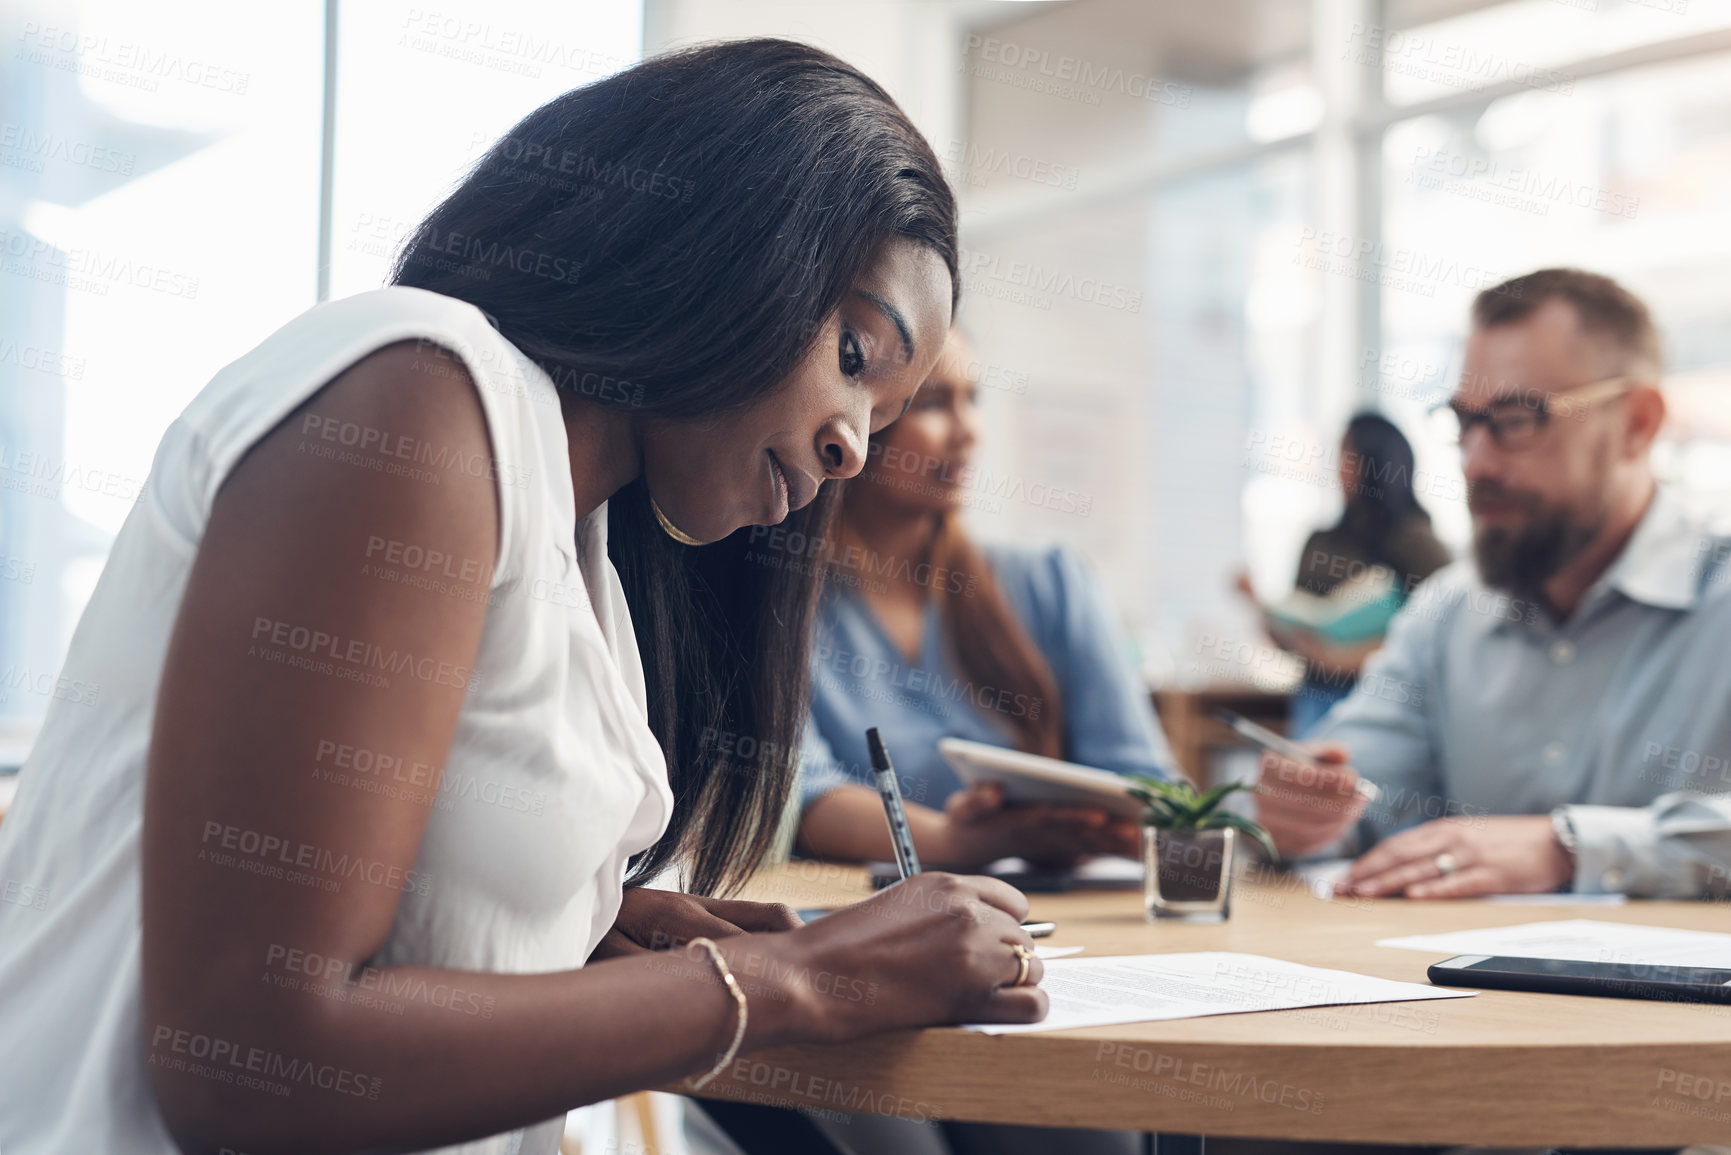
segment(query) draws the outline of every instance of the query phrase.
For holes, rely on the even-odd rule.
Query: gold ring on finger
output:
[[[1031,962],[1036,956],[1033,950],[1020,943],[1011,943],[1011,948],[1017,957],[1019,970],[1015,980],[1009,986],[1022,986],[1026,984],[1031,968]]]

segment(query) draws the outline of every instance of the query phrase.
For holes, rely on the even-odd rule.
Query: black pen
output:
[[[922,872],[915,848],[894,769],[878,729],[874,727],[867,730],[866,734],[874,777],[890,829],[899,872],[903,880]],[[1057,928],[1052,922],[1029,922],[1020,924],[1034,937],[1047,937]]]
[[[868,729],[866,733],[874,777],[890,829],[897,866],[902,879],[921,873],[921,869],[893,766],[876,727]]]
[[[1318,770],[1326,769],[1310,752],[1294,742],[1228,709],[1218,708],[1212,711],[1217,720],[1254,745],[1280,756]],[[1361,777],[1355,782],[1355,791],[1369,802],[1379,802],[1381,794],[1376,784]]]

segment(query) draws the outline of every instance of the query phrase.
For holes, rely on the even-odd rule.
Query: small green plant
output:
[[[1144,825],[1164,830],[1205,830],[1231,828],[1257,840],[1267,851],[1272,861],[1279,862],[1280,856],[1266,830],[1252,819],[1219,809],[1226,796],[1240,790],[1255,792],[1254,784],[1247,782],[1229,782],[1200,793],[1188,780],[1169,780],[1133,775],[1136,784],[1129,787],[1129,793],[1143,803],[1142,821]]]

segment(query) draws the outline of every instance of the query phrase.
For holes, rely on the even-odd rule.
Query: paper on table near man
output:
[[[1049,961],[1041,986],[1051,999],[1048,1018],[1037,1024],[967,1024],[967,1028],[991,1035],[1320,1006],[1466,997],[1476,992],[1444,989],[1307,966],[1258,955],[1227,952],[1196,952]]]
[[[1731,934],[1628,924],[1585,919],[1570,919],[1392,938],[1377,941],[1377,946],[1424,951],[1439,955],[1473,954],[1581,961],[1731,968]]]

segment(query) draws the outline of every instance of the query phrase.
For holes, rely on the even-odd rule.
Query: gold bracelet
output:
[[[702,1089],[723,1071],[736,1057],[746,1032],[748,1017],[747,1001],[744,993],[714,941],[707,937],[698,937],[690,941],[687,948],[688,958],[690,948],[701,946],[709,952],[723,982],[730,991],[737,1005],[737,1025],[731,1044],[712,1069],[699,1079],[687,1079],[688,1085],[694,1090]]]

